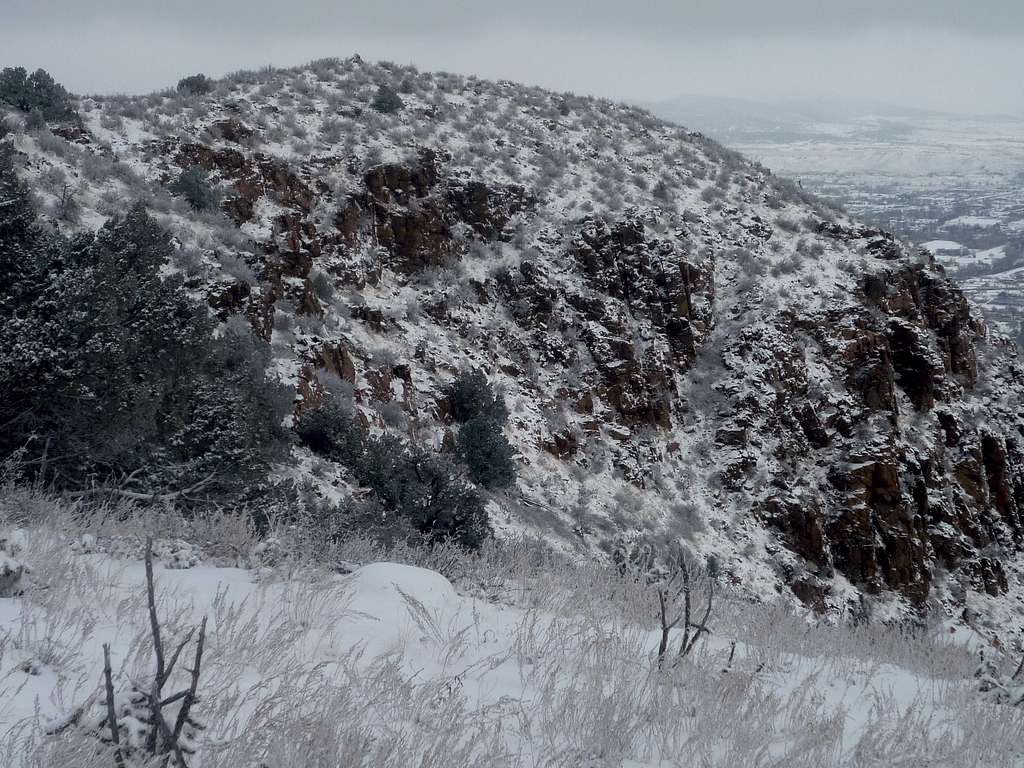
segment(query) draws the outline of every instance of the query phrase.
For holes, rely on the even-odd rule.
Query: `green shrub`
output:
[[[432,540],[452,539],[466,548],[476,548],[491,534],[484,501],[478,492],[459,478],[455,467],[444,458],[387,434],[371,438],[342,407],[329,402],[322,407],[305,411],[295,429],[303,443],[319,454],[346,467],[358,483],[372,489],[381,508],[407,522],[417,531]]]
[[[44,121],[59,121],[78,120],[78,115],[72,105],[70,97],[66,90],[45,71],[40,68],[30,75],[23,67],[8,67],[0,71],[0,100],[9,104],[22,112],[29,113],[38,110]]]
[[[305,409],[296,425],[295,430],[301,442],[317,454],[351,469],[358,466],[364,451],[367,438],[365,431],[355,420],[352,414],[331,400],[320,407]]]
[[[460,374],[447,392],[453,417],[457,422],[464,423],[479,418],[489,418],[501,424],[507,422],[508,412],[503,399],[495,391],[482,372],[476,370]]]
[[[180,79],[177,84],[177,92],[187,95],[203,95],[209,93],[213,90],[213,82],[204,74],[200,73]]]
[[[192,166],[181,173],[177,179],[169,185],[169,189],[172,193],[185,199],[194,210],[199,211],[211,210],[219,204],[219,197],[217,192],[212,186],[205,171],[200,166]]]
[[[405,106],[404,102],[397,92],[387,85],[380,85],[371,103],[372,108],[381,113],[390,114],[396,113],[402,110]]]
[[[173,251],[169,235],[139,205],[111,220],[97,233],[68,241],[40,227],[24,185],[16,178],[9,158],[0,158],[0,199],[12,201],[0,209],[0,391],[5,392],[0,404],[0,456],[25,447],[38,468],[44,457],[58,486],[75,488],[88,483],[119,482],[132,476],[135,489],[150,493],[186,487],[213,474],[217,478],[206,490],[226,494],[260,476],[287,454],[287,432],[280,426],[291,399],[288,390],[265,377],[270,351],[245,328],[228,328],[224,338],[213,340],[213,324],[206,306],[190,298],[178,278],[163,273]]]
[[[513,460],[514,450],[503,433],[501,424],[491,418],[479,417],[465,423],[460,427],[457,440],[458,455],[467,467],[471,479],[480,486],[491,489],[505,487],[514,483],[516,475],[516,468]]]

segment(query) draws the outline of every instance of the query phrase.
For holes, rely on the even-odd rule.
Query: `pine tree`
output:
[[[504,434],[500,423],[488,417],[478,417],[462,425],[459,430],[457,442],[459,457],[466,465],[471,479],[480,486],[491,489],[510,486],[515,481],[516,471],[513,459],[514,451]]]
[[[477,370],[461,373],[449,390],[448,397],[451,407],[453,418],[458,422],[463,423],[482,417],[491,419],[503,425],[507,420],[508,412],[503,399],[496,393],[484,374]]]
[[[71,103],[71,98],[65,89],[52,78],[45,70],[39,69],[30,75],[23,67],[8,67],[0,71],[0,101],[6,102],[17,109],[27,113],[38,111],[45,121],[62,121],[77,120],[78,116]]]
[[[177,179],[168,186],[172,193],[185,199],[195,211],[204,211],[212,209],[218,205],[219,199],[217,192],[212,186],[206,173],[201,167],[192,166],[181,173]]]
[[[205,306],[189,298],[179,279],[162,273],[173,252],[169,234],[139,205],[110,221],[96,234],[67,241],[39,227],[26,188],[16,179],[9,157],[0,168],[0,273],[0,392],[0,450],[4,455],[23,447],[39,472],[49,463],[60,483],[74,486],[96,477],[102,482],[132,475],[146,492],[183,486],[215,471],[220,489],[225,491],[251,477],[264,474],[270,462],[283,458],[287,435],[280,423],[291,402],[284,389],[264,376],[270,352],[245,329],[229,329],[225,338],[213,340],[213,323]]]
[[[402,110],[405,106],[404,102],[399,95],[393,88],[382,84],[378,88],[371,105],[376,111],[387,114],[392,114]]]
[[[180,79],[177,85],[177,92],[190,95],[201,95],[209,93],[213,90],[213,82],[204,74],[200,73]]]

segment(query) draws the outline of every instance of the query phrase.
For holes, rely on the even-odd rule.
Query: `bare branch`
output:
[[[1011,680],[1017,680],[1020,675],[1024,669],[1024,656],[1022,656],[1022,659],[1013,675],[1012,674]]]
[[[115,748],[114,755],[116,765],[120,768],[124,767],[124,760],[121,752],[114,697],[110,656],[110,645],[105,643],[103,647],[104,659],[104,675],[106,696],[107,722],[110,732],[111,740]]]
[[[195,633],[195,626],[188,633],[185,638],[178,646],[172,655],[170,660],[167,664],[164,678],[160,680],[160,688],[164,685],[170,677],[181,653],[184,648],[191,639]]]
[[[164,743],[166,749],[173,752],[178,762],[178,768],[188,768],[183,752],[175,737],[159,709],[160,702],[151,698],[150,703],[156,728],[154,735],[159,731]]]
[[[157,669],[156,680],[162,682],[165,678],[165,662],[160,628],[156,610],[156,604],[153,565],[153,537],[148,537],[146,542],[145,561],[145,567],[147,586],[147,594],[151,631],[153,638]]]
[[[97,495],[110,495],[117,496],[131,500],[154,503],[160,502],[165,503],[188,497],[205,489],[216,478],[216,473],[211,473],[210,475],[191,486],[174,492],[149,494],[141,492],[106,486],[93,488],[81,491],[69,492],[63,495],[68,498],[79,498]]]
[[[173,734],[175,745],[188,719],[191,707],[195,701],[200,673],[206,633],[207,620],[205,616],[201,623],[194,665],[191,671],[192,677],[190,687],[178,714]]]

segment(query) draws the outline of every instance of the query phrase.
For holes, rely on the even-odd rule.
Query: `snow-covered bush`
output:
[[[1024,660],[1012,675],[1008,675],[1001,671],[992,656],[986,656],[983,652],[974,675],[978,682],[978,690],[987,698],[996,703],[1017,707],[1024,704],[1024,681],[1019,679],[1024,671]]]
[[[379,87],[371,103],[372,108],[383,114],[392,114],[401,111],[405,106],[404,102],[397,92],[389,86],[381,84]]]
[[[476,417],[461,425],[457,438],[457,445],[459,457],[468,468],[470,477],[476,484],[489,489],[506,487],[515,482],[516,470],[513,459],[515,452],[502,430],[501,422],[489,417]]]
[[[217,206],[219,201],[219,195],[211,184],[205,171],[197,166],[192,166],[181,173],[176,180],[171,183],[168,188],[174,194],[184,198],[195,211],[204,211],[211,210]]]
[[[508,411],[503,399],[495,390],[484,373],[478,370],[471,370],[460,373],[447,392],[453,418],[460,423],[479,418],[487,418],[502,424],[508,419]]]
[[[214,84],[205,74],[200,73],[180,79],[177,85],[177,91],[182,94],[191,96],[207,94],[213,90]]]
[[[25,113],[37,112],[46,121],[63,121],[77,119],[77,114],[72,106],[70,97],[66,90],[45,71],[40,68],[30,75],[23,67],[8,67],[0,71],[0,102],[5,102]]]
[[[16,177],[9,159],[0,155],[0,193],[8,204],[0,210],[0,306],[0,388],[5,392],[0,412],[6,428],[0,432],[0,455],[26,448],[37,466],[49,464],[65,484],[81,488],[74,478],[86,474],[118,483],[107,490],[125,497],[150,498],[164,486],[190,487],[215,473],[230,484],[265,461],[280,455],[286,437],[281,423],[284,388],[266,379],[269,351],[247,331],[212,339],[212,322],[206,310],[183,290],[179,279],[162,273],[173,254],[170,236],[140,205],[113,219],[92,239],[69,242],[32,225],[36,218],[29,194]],[[53,306],[74,307],[73,318],[53,310]],[[46,348],[50,354],[41,357],[33,351]]]
[[[18,558],[23,549],[23,536],[14,532],[0,532],[0,598],[8,598],[20,594],[22,587],[22,579],[29,570],[28,566]]]

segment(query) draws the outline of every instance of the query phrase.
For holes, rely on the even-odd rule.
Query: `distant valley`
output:
[[[779,174],[798,180],[805,189],[839,204],[854,215],[889,229],[931,251],[999,329],[1019,339],[1024,331],[1024,116],[953,115],[871,104],[768,103],[709,97],[683,97],[648,106],[658,115],[703,132],[754,159]]]

